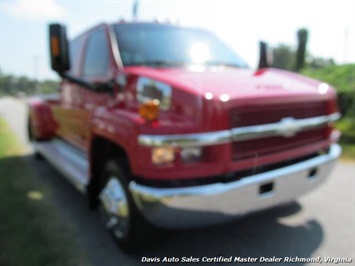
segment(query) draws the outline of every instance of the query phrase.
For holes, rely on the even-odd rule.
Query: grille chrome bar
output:
[[[340,113],[335,113],[330,115],[311,118],[299,119],[293,119],[283,118],[280,122],[276,123],[238,128],[231,129],[233,141],[241,141],[267,137],[274,136],[279,136],[290,137],[294,136],[297,132],[304,131],[314,129],[325,126],[327,124],[335,121],[340,118]]]
[[[290,137],[299,132],[319,128],[324,126],[331,122],[333,122],[340,118],[340,113],[334,113],[330,115],[302,119],[284,118],[279,122],[275,123],[252,126],[243,127],[226,130],[203,133],[186,134],[164,135],[153,135],[143,134],[138,137],[138,143],[143,146],[156,147],[164,146],[183,147],[207,146],[254,139],[276,136]]]

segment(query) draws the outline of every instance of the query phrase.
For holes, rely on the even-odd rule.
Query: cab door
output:
[[[89,33],[87,38],[83,55],[82,78],[94,85],[103,84],[113,79],[114,75],[114,66],[113,57],[109,40],[108,30],[106,26],[100,26]],[[88,149],[90,137],[90,123],[92,115],[95,109],[100,106],[106,106],[112,97],[108,92],[99,92],[85,88],[83,92],[82,118],[78,125],[78,137],[80,137],[82,144],[85,149]]]
[[[82,87],[73,82],[63,79],[60,88],[60,101],[51,104],[52,112],[57,125],[56,134],[57,136],[79,148],[83,148],[78,132],[78,124],[81,120],[82,116],[82,107],[84,99],[84,92]],[[80,77],[80,68],[82,56],[82,51],[85,39],[85,35],[74,40],[70,44],[70,60],[71,64],[69,72],[71,76]]]

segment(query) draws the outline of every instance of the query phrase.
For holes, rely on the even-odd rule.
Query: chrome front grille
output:
[[[237,107],[232,109],[230,119],[231,128],[235,128],[253,126],[257,125],[260,126],[267,124],[278,123],[283,119],[289,117],[296,119],[303,119],[322,116],[326,115],[326,102],[297,102],[299,103],[279,104],[260,106]],[[262,156],[284,151],[324,140],[328,138],[329,130],[325,127],[299,132],[293,137],[276,136],[272,136],[261,138],[242,141],[236,141],[232,143],[232,156],[233,160],[240,160]]]
[[[246,106],[233,108],[231,111],[230,120],[231,128],[241,127],[274,123],[278,122],[282,119],[286,117],[292,117],[296,119],[308,118],[320,116],[324,116],[326,113],[326,102],[307,102],[309,103],[300,102],[296,103],[268,105]]]
[[[233,156],[233,160],[245,159],[257,156],[261,156],[283,151],[324,140],[326,137],[327,130],[323,128],[309,131],[302,132],[291,138],[286,138],[277,136],[251,140],[238,142],[233,142],[232,146]]]

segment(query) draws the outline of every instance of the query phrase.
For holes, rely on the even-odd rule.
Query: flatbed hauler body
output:
[[[165,228],[187,228],[222,222],[243,214],[287,203],[323,183],[341,151],[336,142],[340,134],[331,125],[339,117],[334,90],[326,84],[289,72],[268,68],[251,71],[237,55],[212,34],[206,31],[156,23],[119,23],[100,25],[81,35],[68,45],[64,27],[58,24],[50,26],[51,66],[62,78],[58,99],[30,101],[29,131],[38,153],[46,158],[74,183],[79,190],[87,193],[92,207],[100,207],[107,218],[107,226],[124,247],[132,246],[139,237],[139,231],[146,221]]]

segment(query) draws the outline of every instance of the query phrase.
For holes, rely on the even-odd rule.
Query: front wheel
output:
[[[108,228],[121,247],[126,250],[131,251],[137,248],[142,240],[144,231],[146,228],[146,224],[135,205],[128,189],[129,180],[129,174],[126,165],[114,160],[110,160],[106,164],[103,171],[101,188],[98,196],[100,204],[99,208],[107,228]]]

